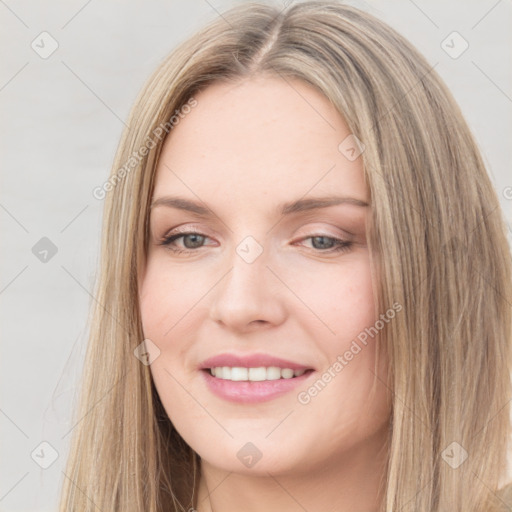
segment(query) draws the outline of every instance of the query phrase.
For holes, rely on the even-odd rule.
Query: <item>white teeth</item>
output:
[[[288,378],[292,378],[294,375],[294,371],[291,369],[282,369],[280,373],[281,373],[282,377],[288,379]]]
[[[231,370],[231,380],[234,381],[244,381],[248,380],[248,370],[247,368],[239,367],[233,367]]]
[[[306,370],[293,370],[288,368],[270,367],[244,368],[246,367],[215,367],[210,369],[210,373],[215,377],[227,380],[238,381],[259,381],[285,379],[289,379],[293,377],[298,377],[304,374]]]
[[[262,367],[258,367],[260,368],[249,368],[248,376],[248,380],[255,381],[262,381],[266,380],[267,376],[266,368]]]
[[[281,369],[277,367],[268,367],[267,369],[266,380],[276,380],[281,378]]]

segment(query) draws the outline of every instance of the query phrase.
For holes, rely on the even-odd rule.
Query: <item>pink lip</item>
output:
[[[231,367],[243,367],[247,368],[254,367],[270,367],[289,368],[295,370],[306,370],[314,368],[264,354],[237,355],[233,354],[225,353],[210,358],[202,362],[199,366],[200,370],[226,366]]]
[[[290,391],[305,381],[315,370],[311,367],[265,354],[257,354],[239,355],[224,353],[207,359],[200,364],[199,368],[207,386],[212,393],[226,400],[239,403],[255,403],[270,400]],[[288,368],[294,370],[306,370],[302,376],[286,379],[279,379],[267,381],[232,381],[212,376],[208,369],[223,366],[252,368],[261,367],[271,367]]]
[[[203,368],[200,372],[205,380],[206,384],[210,391],[219,397],[228,401],[239,403],[256,403],[270,400],[291,391],[309,378],[311,374],[315,373],[314,370],[307,371],[301,376],[288,379],[281,379],[266,381],[232,381],[215,377],[211,375],[209,370]],[[237,366],[245,367],[242,364]]]

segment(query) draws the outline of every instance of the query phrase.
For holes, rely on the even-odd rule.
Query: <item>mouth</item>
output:
[[[204,368],[200,370],[207,388],[211,393],[224,400],[240,404],[254,404],[273,400],[289,394],[299,386],[304,386],[310,379],[315,370],[302,368],[294,370],[289,368],[271,367],[214,367],[210,368]]]
[[[219,367],[205,368],[201,370],[216,379],[237,382],[258,382],[295,379],[301,377],[314,371],[313,369],[298,369],[275,367],[227,367],[217,366]]]

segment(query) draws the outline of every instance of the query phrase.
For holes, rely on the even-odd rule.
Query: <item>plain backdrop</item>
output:
[[[0,511],[56,511],[72,424],[71,411],[86,344],[88,311],[98,258],[103,201],[94,198],[91,191],[107,179],[114,153],[130,107],[146,78],[176,44],[238,2],[219,0],[78,0],[34,2],[11,0],[0,0],[1,40],[0,96],[1,156],[0,216],[2,239],[0,291],[2,331],[0,427],[2,431],[0,489]],[[512,7],[510,0],[414,0],[349,1],[374,14],[400,31],[424,54],[451,89],[477,139],[509,225],[512,218],[512,178],[510,171],[512,132],[512,33],[511,29]]]

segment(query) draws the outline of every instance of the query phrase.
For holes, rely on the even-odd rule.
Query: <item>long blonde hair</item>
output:
[[[133,354],[144,338],[139,311],[138,282],[146,261],[149,209],[156,167],[163,142],[162,127],[172,135],[171,118],[200,91],[215,81],[235,81],[258,74],[298,79],[314,86],[333,103],[355,136],[364,143],[363,164],[372,204],[368,235],[372,264],[380,276],[375,301],[382,312],[398,301],[404,310],[379,333],[389,359],[389,386],[393,394],[389,436],[389,453],[381,512],[498,511],[508,493],[498,493],[506,478],[506,451],[511,433],[509,414],[511,359],[511,260],[499,203],[475,142],[452,95],[432,67],[408,41],[378,19],[358,9],[332,1],[294,3],[285,9],[249,3],[233,8],[177,48],[158,68],[137,98],[121,141],[109,181],[100,191],[105,198],[100,267],[89,318],[90,332],[69,456],[62,487],[61,511],[177,511],[195,507],[200,459],[175,430],[163,408],[147,367]]]

